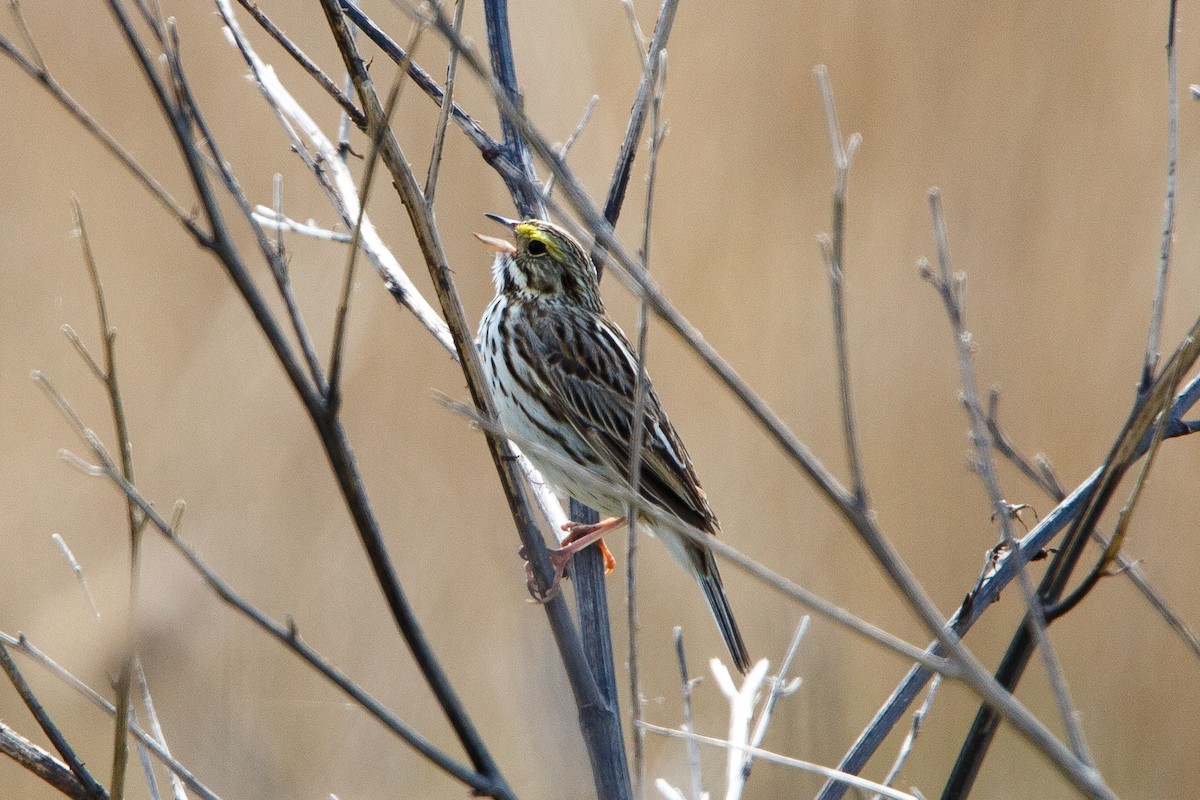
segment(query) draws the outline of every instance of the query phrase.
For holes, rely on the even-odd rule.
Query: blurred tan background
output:
[[[969,271],[968,318],[983,382],[1003,387],[1003,422],[1022,448],[1046,452],[1071,488],[1099,464],[1126,413],[1141,362],[1158,252],[1166,159],[1165,4],[1079,2],[966,6],[947,2],[682,4],[672,38],[650,268],[680,308],[829,466],[843,476],[826,278],[814,237],[827,229],[833,165],[811,67],[829,65],[844,131],[864,135],[851,179],[847,258],[850,347],[867,472],[880,522],[945,614],[962,601],[996,536],[980,481],[966,469],[967,442],[951,339],[939,299],[917,276],[916,258],[934,253],[925,191],[943,188],[955,267]],[[112,441],[102,392],[58,331],[67,322],[96,344],[94,305],[68,211],[72,193],[83,205],[115,321],[139,485],[164,509],[185,498],[184,535],[229,582],[276,619],[294,618],[305,638],[431,739],[459,752],[387,615],[311,427],[229,280],[121,168],[8,60],[0,66],[0,182],[0,453],[0,630],[20,632],[97,687],[116,652],[94,624],[52,534],[73,546],[108,621],[119,618],[128,573],[122,502],[113,488],[67,466],[55,453],[81,447],[28,376],[44,369],[92,426]],[[433,400],[434,390],[466,397],[460,370],[363,267],[353,296],[344,418],[399,572],[441,659],[518,794],[530,798],[588,798],[592,789],[569,695],[541,610],[529,605],[511,524],[481,436]],[[163,543],[150,536],[145,561],[146,666],[172,750],[225,798],[458,798],[465,794],[215,598]],[[651,329],[650,369],[734,546],[876,624],[923,646],[929,640],[852,535],[701,364],[665,328]],[[1195,727],[1200,710],[1200,665],[1124,578],[1109,580],[1052,632],[1099,769],[1122,798],[1184,797],[1200,779]],[[569,158],[595,196],[602,199],[641,69],[618,2],[512,2],[511,20],[528,111],[550,138],[566,138],[594,92],[601,103]],[[105,9],[28,1],[23,9],[59,80],[190,207],[193,203],[173,143]],[[165,3],[178,22],[185,62],[226,154],[254,202],[270,203],[272,173],[284,173],[286,212],[330,226],[335,218],[303,172],[205,2]],[[796,662],[804,686],[781,705],[766,746],[791,756],[835,764],[908,665],[817,618]],[[1186,621],[1200,618],[1195,572],[1200,464],[1191,440],[1166,445],[1126,547]],[[641,550],[643,688],[648,720],[675,727],[681,708],[670,630],[684,625],[693,674],[723,650],[697,591],[654,541]],[[491,296],[490,257],[468,234],[488,228],[483,212],[512,213],[503,185],[452,127],[438,199],[438,219],[469,315],[476,320]],[[1196,106],[1181,97],[1178,234],[1163,345],[1169,350],[1199,311]],[[945,686],[899,784],[937,796],[976,706],[965,689]],[[804,610],[727,566],[726,583],[753,654],[778,661]],[[973,797],[1072,797],[1072,790],[1010,730],[1003,731]],[[290,239],[292,276],[321,354],[326,357],[344,249]],[[99,775],[107,777],[111,722],[31,666],[35,686]],[[268,2],[263,7],[332,74],[341,71],[315,4]],[[371,208],[375,223],[423,290],[429,284],[399,204],[380,180]],[[400,140],[423,175],[437,108],[409,86],[396,116]],[[242,15],[259,50],[331,133],[337,109]],[[988,666],[998,660],[1021,610],[1014,586],[967,639]],[[749,798],[812,796],[819,779],[763,763],[746,790]],[[686,757],[679,741],[648,740],[649,774],[684,785]],[[722,736],[727,712],[710,678],[697,691],[699,732]],[[19,799],[57,796],[8,761],[0,763],[0,795]],[[1185,5],[1179,42],[1181,86],[1197,80],[1200,46]],[[1059,731],[1036,659],[1018,695]],[[478,82],[464,77],[457,98],[493,132],[499,127]],[[637,173],[618,233],[640,243],[644,180]],[[1053,504],[1006,467],[1004,493],[1045,513]],[[611,311],[631,331],[637,304],[615,280],[604,281]],[[0,717],[32,737],[35,726],[10,689],[0,689]],[[622,576],[610,578],[618,652],[626,652]],[[428,35],[416,57],[434,76],[444,74],[444,47]],[[366,6],[404,41],[409,24],[385,3]],[[706,786],[722,792],[722,754],[705,750]],[[866,773],[880,778],[900,745],[895,735]],[[466,30],[482,43],[481,8],[469,4]],[[643,0],[636,10],[648,34],[657,9]],[[390,82],[393,68],[381,57],[373,74]],[[623,565],[624,534],[611,539]]]

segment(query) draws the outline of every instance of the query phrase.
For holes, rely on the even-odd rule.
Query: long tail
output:
[[[725,594],[717,564],[711,552],[707,549],[696,548],[695,555],[699,561],[695,572],[697,580],[705,595],[708,604],[730,654],[739,671],[743,674],[747,673],[751,665],[750,657],[732,612],[729,602]]]

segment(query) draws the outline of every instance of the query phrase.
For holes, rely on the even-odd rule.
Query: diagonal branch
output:
[[[6,675],[45,735],[53,745],[84,792],[84,796],[97,800],[106,799],[108,794],[87,769],[67,740],[65,736],[47,713],[13,661],[4,642],[0,640],[0,668]]]
[[[104,445],[86,425],[66,399],[46,377],[36,372],[33,378],[48,395],[74,431],[87,446],[98,463],[99,473],[107,477],[165,538],[221,599],[241,613],[256,625],[294,652],[404,741],[448,774],[468,785],[481,794],[494,794],[497,789],[494,781],[460,764],[435,746],[354,683],[302,640],[294,624],[284,625],[274,621],[242,597],[198,556],[192,547],[179,537],[175,525],[165,519],[153,504],[142,495],[137,488],[126,479]]]
[[[80,782],[71,769],[48,752],[34,744],[4,723],[0,721],[0,752],[53,787],[56,791],[73,800],[94,800],[108,796],[101,787],[102,794],[97,795],[91,792]]]
[[[975,467],[987,492],[994,519],[998,520],[1001,532],[1001,543],[1016,560],[1017,579],[1027,609],[1026,620],[1032,638],[1042,656],[1067,734],[1077,757],[1086,764],[1094,766],[1066,685],[1063,669],[1046,631],[1047,621],[1043,613],[1041,597],[1036,593],[1021,552],[1015,545],[1012,529],[1013,508],[1004,497],[996,471],[976,376],[973,355],[973,341],[965,323],[965,273],[952,273],[946,222],[939,190],[933,189],[929,193],[939,264],[938,273],[925,266],[921,273],[938,291],[949,319],[962,383],[962,400],[971,428],[971,439],[976,452]]]

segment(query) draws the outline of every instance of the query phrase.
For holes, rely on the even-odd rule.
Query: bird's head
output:
[[[587,253],[579,242],[567,231],[549,222],[536,219],[519,221],[489,214],[489,218],[509,228],[514,238],[513,242],[479,234],[474,234],[497,255],[493,265],[493,276],[498,292],[550,299],[559,299],[596,310],[601,309],[596,272]]]

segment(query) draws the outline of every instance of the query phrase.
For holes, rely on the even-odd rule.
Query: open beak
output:
[[[501,255],[513,255],[516,251],[516,247],[509,241],[477,233],[472,234],[492,251]],[[485,216],[503,225],[513,231],[520,221],[506,218],[498,215],[487,213]]]
[[[486,213],[485,216],[490,219],[499,223],[505,226],[511,230],[514,230],[517,225],[521,223],[519,220],[514,220],[490,213]]]
[[[506,240],[493,237],[478,233],[472,234],[487,247],[494,252],[501,255],[513,255],[516,251],[515,246],[510,242]]]

